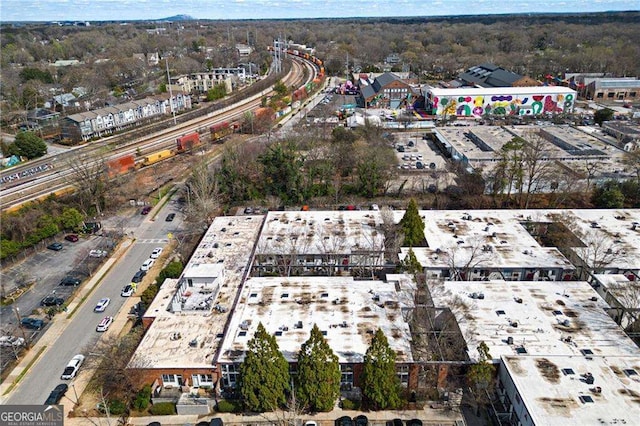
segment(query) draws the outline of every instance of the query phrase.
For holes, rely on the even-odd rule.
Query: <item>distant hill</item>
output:
[[[179,15],[175,15],[170,17],[154,20],[157,21],[189,21],[194,20],[196,19],[188,15],[180,14]]]

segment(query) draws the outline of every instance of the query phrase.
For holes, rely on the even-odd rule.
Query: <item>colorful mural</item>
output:
[[[434,96],[429,98],[436,115],[474,116],[479,117],[487,115],[537,115],[550,113],[555,114],[574,111],[575,93],[537,94],[510,95],[508,94],[500,95],[449,96]]]

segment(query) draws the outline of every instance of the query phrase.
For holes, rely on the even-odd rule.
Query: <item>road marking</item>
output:
[[[140,239],[136,241],[137,243],[146,244],[152,244],[167,243],[170,241],[167,239]]]

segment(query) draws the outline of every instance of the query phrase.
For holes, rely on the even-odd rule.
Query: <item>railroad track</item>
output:
[[[63,153],[32,161],[23,166],[16,167],[2,173],[2,190],[0,190],[0,207],[3,212],[15,210],[27,202],[42,199],[53,194],[58,195],[74,190],[72,183],[77,171],[77,166],[73,167],[74,161],[77,165],[80,158],[83,162],[82,167],[87,169],[98,166],[108,160],[129,154],[144,155],[162,150],[175,148],[176,138],[190,132],[205,133],[210,126],[221,122],[240,119],[245,113],[252,111],[261,105],[262,98],[273,93],[270,87],[238,103],[159,132],[115,145],[115,140],[122,140],[122,135],[107,138],[86,145],[73,148]],[[282,81],[287,86],[306,84],[316,77],[317,67],[312,63],[299,59],[293,61],[291,70]],[[13,174],[24,175],[14,179],[7,179]]]

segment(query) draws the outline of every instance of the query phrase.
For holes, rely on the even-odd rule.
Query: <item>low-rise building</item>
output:
[[[526,87],[454,88],[445,88],[425,87],[424,94],[426,101],[426,108],[429,113],[444,118],[452,117],[515,116],[531,116],[565,114],[572,113],[577,94],[575,90],[566,87],[554,86],[530,86]]]

